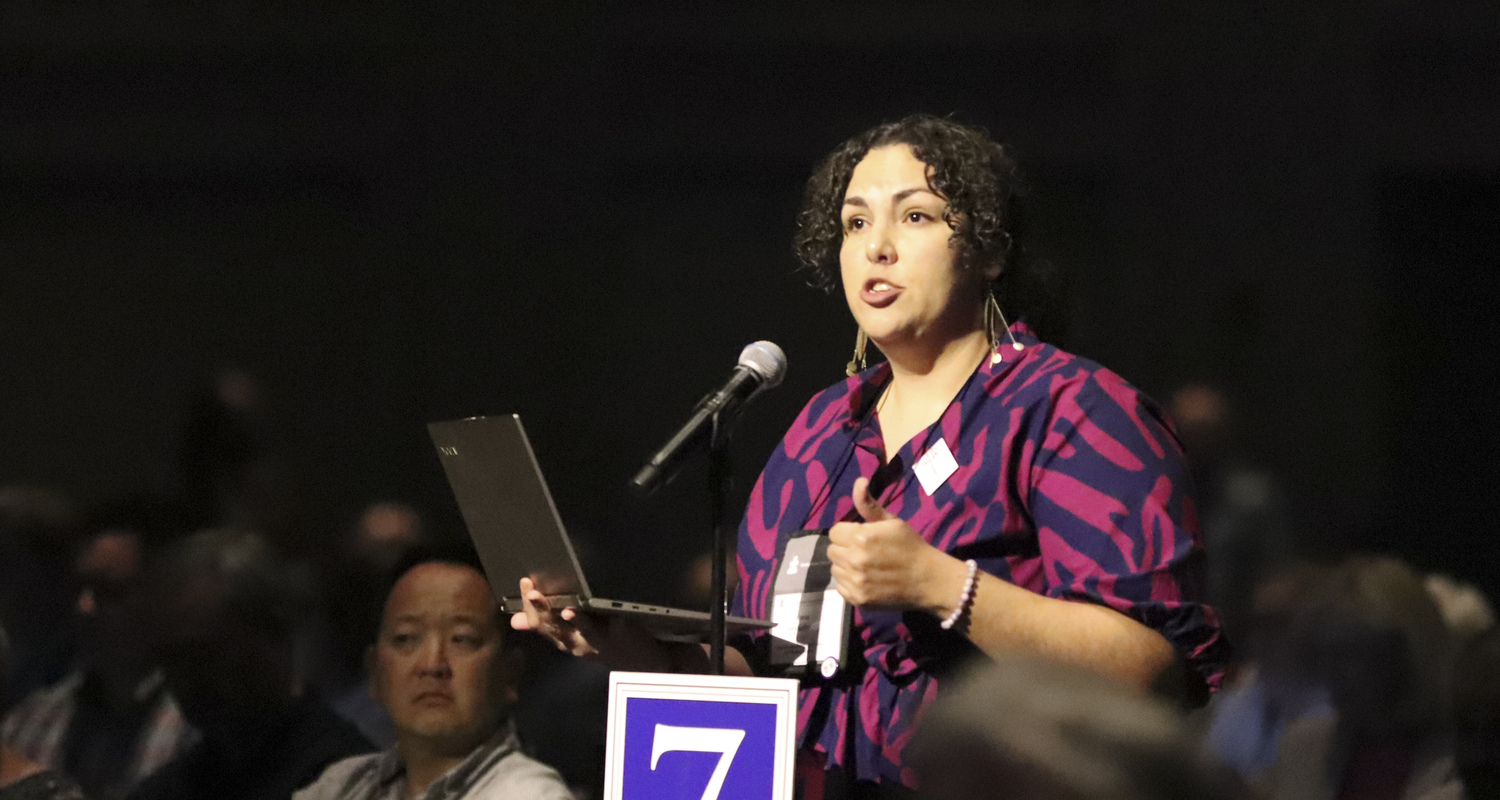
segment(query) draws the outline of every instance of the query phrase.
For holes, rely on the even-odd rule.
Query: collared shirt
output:
[[[936,422],[888,455],[873,406],[892,375],[888,364],[876,365],[818,394],[806,405],[769,460],[753,489],[738,539],[739,588],[731,612],[766,619],[780,558],[791,535],[860,518],[851,499],[855,478],[871,478],[871,494],[933,546],[1011,583],[1048,597],[1094,603],[1117,610],[1161,633],[1211,687],[1217,687],[1228,652],[1214,612],[1201,602],[1203,557],[1186,465],[1177,438],[1159,407],[1116,375],[1097,364],[1042,343],[1020,323],[1011,329],[1025,349],[1017,353],[1006,339],[979,367]],[[799,747],[841,774],[839,780],[914,785],[914,776],[902,764],[902,751],[944,676],[978,649],[961,633],[947,630],[928,612],[856,610],[851,658],[833,678],[805,677],[799,703]],[[739,638],[754,663],[765,664],[766,635]],[[926,469],[926,488],[915,467],[931,452],[945,469]]]
[[[80,712],[87,675],[81,671],[72,674],[52,686],[34,692],[19,703],[6,718],[0,730],[0,740],[34,760],[53,769],[66,770],[70,739],[79,734],[73,729]],[[161,672],[155,672],[144,679],[134,692],[132,708],[124,713],[140,720],[132,745],[132,752],[120,784],[101,793],[107,796],[120,796],[195,742],[199,735],[184,719],[176,703],[164,687]]]
[[[420,800],[456,800],[471,798],[530,800],[573,800],[573,796],[560,775],[553,769],[530,758],[521,752],[513,724],[509,721],[488,741],[479,747],[463,761],[432,782],[420,796]],[[316,782],[294,794],[292,800],[404,800],[406,769],[395,747],[379,753],[349,758],[331,765]]]

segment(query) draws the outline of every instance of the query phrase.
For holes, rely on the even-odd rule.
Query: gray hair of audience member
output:
[[[1019,798],[1023,800],[1190,800],[1244,797],[1244,787],[1233,774],[1204,757],[1179,714],[1166,704],[1127,686],[1067,664],[1031,659],[1001,658],[964,676],[956,687],[940,697],[920,724],[906,757],[919,776],[923,796],[932,800],[967,798]]]
[[[272,639],[291,643],[302,630],[312,603],[308,577],[285,563],[263,535],[240,529],[211,529],[194,534],[166,550],[153,566],[150,578],[158,612],[169,612],[175,602],[217,601],[222,612]],[[189,596],[195,583],[214,588],[211,597]]]
[[[1314,678],[1326,687],[1339,714],[1342,737],[1371,740],[1413,740],[1437,733],[1446,720],[1452,653],[1450,636],[1438,607],[1419,575],[1400,560],[1388,557],[1356,556],[1341,563],[1309,594],[1292,627],[1292,636]]]

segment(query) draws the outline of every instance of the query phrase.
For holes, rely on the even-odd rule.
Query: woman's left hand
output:
[[[830,529],[830,545],[827,551],[838,592],[850,603],[858,607],[939,609],[948,584],[952,583],[955,565],[961,573],[958,577],[959,587],[967,578],[964,564],[927,543],[903,520],[889,513],[868,493],[868,480],[860,478],[855,481],[852,495],[855,506],[866,522],[840,522]]]

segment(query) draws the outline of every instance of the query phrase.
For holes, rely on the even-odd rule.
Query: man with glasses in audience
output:
[[[187,724],[170,694],[151,654],[140,613],[140,577],[153,535],[143,504],[132,502],[96,514],[74,564],[78,589],[74,606],[79,636],[79,667],[59,682],[29,695],[6,718],[1,735],[6,743],[40,763],[72,775],[94,800],[119,800],[142,780],[194,742],[198,734]]]

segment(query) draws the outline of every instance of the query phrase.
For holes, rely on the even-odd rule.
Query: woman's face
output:
[[[844,234],[840,255],[841,275],[846,300],[857,322],[883,350],[914,343],[933,344],[957,338],[971,332],[980,321],[982,295],[977,278],[959,269],[949,242],[954,230],[944,221],[947,200],[930,189],[928,182],[930,168],[915,156],[909,146],[902,144],[871,149],[853,170],[841,212]]]

